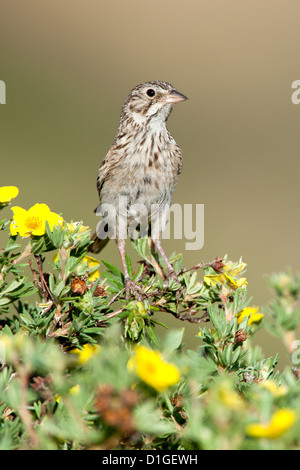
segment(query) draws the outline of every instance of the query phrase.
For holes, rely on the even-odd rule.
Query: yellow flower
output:
[[[259,423],[249,424],[246,428],[246,433],[250,436],[258,438],[276,439],[280,437],[293,426],[296,420],[296,415],[294,411],[290,409],[285,409],[283,408],[276,411],[268,423]]]
[[[224,274],[214,275],[205,275],[204,278],[204,282],[210,286],[214,287],[215,286],[219,283],[223,285],[226,285],[232,288],[232,289],[236,289],[240,287],[244,287],[247,285],[247,281],[245,277],[241,278],[235,280],[233,277],[225,273]]]
[[[259,313],[258,312],[259,308],[257,307],[246,307],[246,308],[239,312],[238,312],[236,316],[238,317],[238,323],[240,324],[245,317],[248,317],[248,325],[250,325],[254,323],[259,323],[262,319],[264,315],[265,314]]]
[[[13,186],[2,186],[4,187],[0,187],[0,204],[7,204],[19,194],[19,190],[17,187]]]
[[[66,223],[67,228],[70,233],[71,234],[76,230],[79,224],[79,222],[75,222],[71,221],[70,223]],[[90,229],[88,228],[90,227],[81,225],[77,233],[79,234],[84,232]]]
[[[79,394],[80,392],[80,385],[78,384],[69,389],[69,393],[74,396]],[[55,400],[58,404],[62,402],[62,396],[60,395],[56,395],[55,398]]]
[[[77,354],[78,358],[78,362],[80,365],[84,364],[93,356],[100,351],[100,346],[98,345],[88,343],[84,345],[82,349],[78,349],[78,348],[71,350],[70,352],[74,354]]]
[[[247,285],[247,281],[245,277],[239,278],[235,280],[233,277],[228,275],[229,274],[224,273],[224,275],[226,282],[227,285],[234,289],[236,289],[240,287],[244,287]]]
[[[214,287],[215,286],[219,283],[223,283],[225,279],[223,275],[221,274],[219,275],[205,275],[204,278],[204,282],[210,286]]]
[[[231,383],[225,379],[221,383],[217,389],[217,397],[227,408],[238,411],[244,409],[245,405],[241,397],[233,388]]]
[[[84,263],[87,263],[89,268],[93,269],[94,268],[100,264],[98,260],[94,258],[86,255],[78,266],[78,271],[80,271]],[[96,280],[100,278],[100,274],[98,270],[95,270],[95,271],[88,275],[88,279],[90,282],[94,282]],[[59,260],[59,256],[57,252],[53,257],[52,259],[55,264]]]
[[[11,208],[14,214],[13,220],[10,226],[10,230],[12,235],[14,236],[18,234],[23,237],[27,237],[31,235],[41,236],[45,234],[46,230],[46,221],[48,222],[52,232],[54,225],[62,225],[64,219],[57,214],[50,211],[49,207],[45,204],[36,204],[27,211],[21,207],[15,206]]]
[[[223,272],[229,274],[229,275],[234,277],[237,276],[246,268],[247,264],[242,262],[241,258],[240,261],[238,263],[234,263],[230,261],[227,261],[223,268]]]
[[[271,394],[275,397],[280,397],[286,394],[288,390],[286,386],[282,385],[276,385],[276,383],[272,380],[270,379],[260,383],[262,387],[270,391]]]
[[[94,268],[100,264],[98,260],[90,256],[85,256],[81,264],[86,262],[87,263],[89,268]],[[92,282],[100,278],[100,274],[98,270],[96,270],[91,274],[89,274],[88,279]]]
[[[135,355],[128,361],[127,367],[130,372],[136,372],[139,378],[159,392],[163,391],[169,387],[177,383],[180,379],[180,372],[176,366],[163,360],[159,352],[151,350],[144,346],[140,345],[136,347]]]
[[[132,301],[134,302],[130,302],[127,307],[135,316],[145,316],[147,313],[148,309],[147,307],[147,303],[145,306],[144,302],[140,301]]]
[[[244,287],[247,285],[247,281],[245,277],[239,277],[240,275],[247,265],[240,260],[238,263],[234,263],[231,261],[227,261],[222,267],[222,272],[215,274],[209,274],[204,276],[204,282],[210,286],[214,287],[218,284],[225,285],[235,290],[240,287]]]
[[[78,384],[74,386],[69,389],[69,393],[74,396],[74,395],[78,395],[80,391],[80,385]]]

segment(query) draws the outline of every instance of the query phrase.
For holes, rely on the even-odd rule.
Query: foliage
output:
[[[139,239],[132,244],[142,259],[137,267],[133,267],[130,257],[126,256],[129,274],[145,294],[125,300],[125,280],[122,272],[108,261],[97,261],[87,255],[91,231],[80,223],[67,223],[42,205],[36,205],[28,211],[13,211],[24,217],[18,221],[0,220],[0,229],[7,242],[0,253],[0,449],[299,449],[299,433],[300,392],[296,333],[299,317],[300,279],[289,271],[270,276],[269,282],[275,293],[274,299],[263,313],[247,297],[247,281],[244,275],[246,266],[241,259],[234,264],[226,256],[207,263],[201,262],[189,269],[184,267],[181,254],[171,259],[179,281],[163,278],[156,272],[158,264],[164,266],[155,254],[150,252],[147,239]],[[290,364],[281,373],[277,367],[278,357],[265,357],[261,349],[253,344],[255,334],[264,324],[272,333],[282,338],[290,358]],[[193,351],[184,345],[184,325],[186,321],[193,323],[199,345]],[[168,313],[178,320],[178,328],[158,337],[157,326]],[[0,208],[5,209],[11,198],[5,194]],[[58,225],[48,223],[47,214],[59,221]],[[43,214],[33,214],[32,210],[43,206]],[[26,246],[19,233],[26,236]]]

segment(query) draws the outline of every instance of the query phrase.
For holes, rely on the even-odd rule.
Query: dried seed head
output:
[[[223,271],[223,267],[225,266],[222,262],[224,258],[216,257],[210,264],[210,265],[215,271],[219,273]]]
[[[100,387],[96,399],[95,406],[100,416],[107,425],[114,427],[122,434],[128,435],[135,431],[135,427],[132,409],[139,399],[138,393],[129,389],[124,389],[119,392],[111,386],[107,384]]]
[[[78,277],[75,277],[71,283],[71,289],[74,294],[83,295],[87,289],[87,286],[84,280]]]
[[[100,286],[98,285],[95,290],[94,293],[94,295],[99,297],[103,297],[107,296],[107,292],[105,288],[102,286]]]
[[[243,330],[245,329],[240,329],[236,331],[235,336],[234,344],[241,343],[243,343],[247,338],[247,333]]]

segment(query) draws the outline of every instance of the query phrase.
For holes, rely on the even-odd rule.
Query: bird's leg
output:
[[[156,237],[158,238],[154,238],[153,241],[163,258],[167,265],[169,272],[169,277],[179,282],[177,275],[175,272],[173,267],[165,253],[162,247],[160,238]]]
[[[126,300],[128,301],[130,297],[130,291],[132,291],[135,297],[139,300],[146,296],[145,292],[133,281],[131,279],[129,275],[125,259],[125,240],[123,239],[117,239],[117,244],[121,258],[123,267],[125,280],[125,284]]]
[[[151,262],[157,274],[164,280],[166,279],[166,277],[159,263],[156,259],[154,255],[154,250],[155,248],[154,243],[151,237],[148,238],[148,243],[150,251],[151,257]]]

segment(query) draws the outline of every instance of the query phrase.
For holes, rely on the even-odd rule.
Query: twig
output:
[[[107,306],[107,307],[111,307],[109,306],[112,305],[121,294],[125,291],[125,287],[117,293],[110,301]]]
[[[59,303],[57,306],[52,323],[52,325],[47,335],[49,337],[53,336],[53,335],[55,328],[65,314],[67,312],[63,312],[62,314],[62,305]]]
[[[196,323],[207,322],[210,320],[207,312],[206,312],[200,317],[191,317],[192,313],[188,313],[184,314],[180,313],[175,317],[179,319],[179,320],[184,321],[186,320],[192,323]]]
[[[29,260],[28,263],[32,273],[34,281],[36,285],[42,294],[43,295],[44,295],[44,291],[39,280],[37,278],[36,273],[32,266],[32,260]]]
[[[166,307],[165,307],[158,304],[157,305],[160,309],[160,310],[165,312],[170,313],[176,318],[182,321],[188,321],[192,323],[198,323],[205,322],[209,321],[208,313],[206,312],[200,317],[193,317],[193,308],[188,309],[181,312],[175,312],[172,310]]]
[[[97,321],[97,325],[98,324],[108,321],[107,320],[116,316],[120,313],[124,311],[125,309],[123,308],[121,308],[117,310],[113,312],[112,312],[109,314],[105,315],[105,318],[103,318]]]
[[[201,262],[196,265],[188,269],[181,268],[177,274],[178,276],[186,273],[192,270],[195,270],[200,269],[206,266],[208,266],[212,263],[207,263]]]
[[[20,417],[24,425],[27,432],[30,444],[30,448],[36,449],[39,444],[39,439],[34,429],[33,423],[29,409],[27,398],[27,393],[29,377],[29,372],[26,365],[25,365],[18,368],[18,373],[20,381],[20,405],[18,409]]]
[[[24,259],[32,254],[32,249],[30,243],[26,246],[26,247],[24,251],[19,257],[12,261],[13,264],[15,265],[20,262],[20,261]]]
[[[35,257],[37,264],[38,267],[41,284],[44,290],[44,295],[46,294],[48,298],[46,299],[54,301],[55,300],[50,290],[46,281],[45,280],[44,275],[42,270],[42,266],[43,262],[41,255],[35,255]]]

